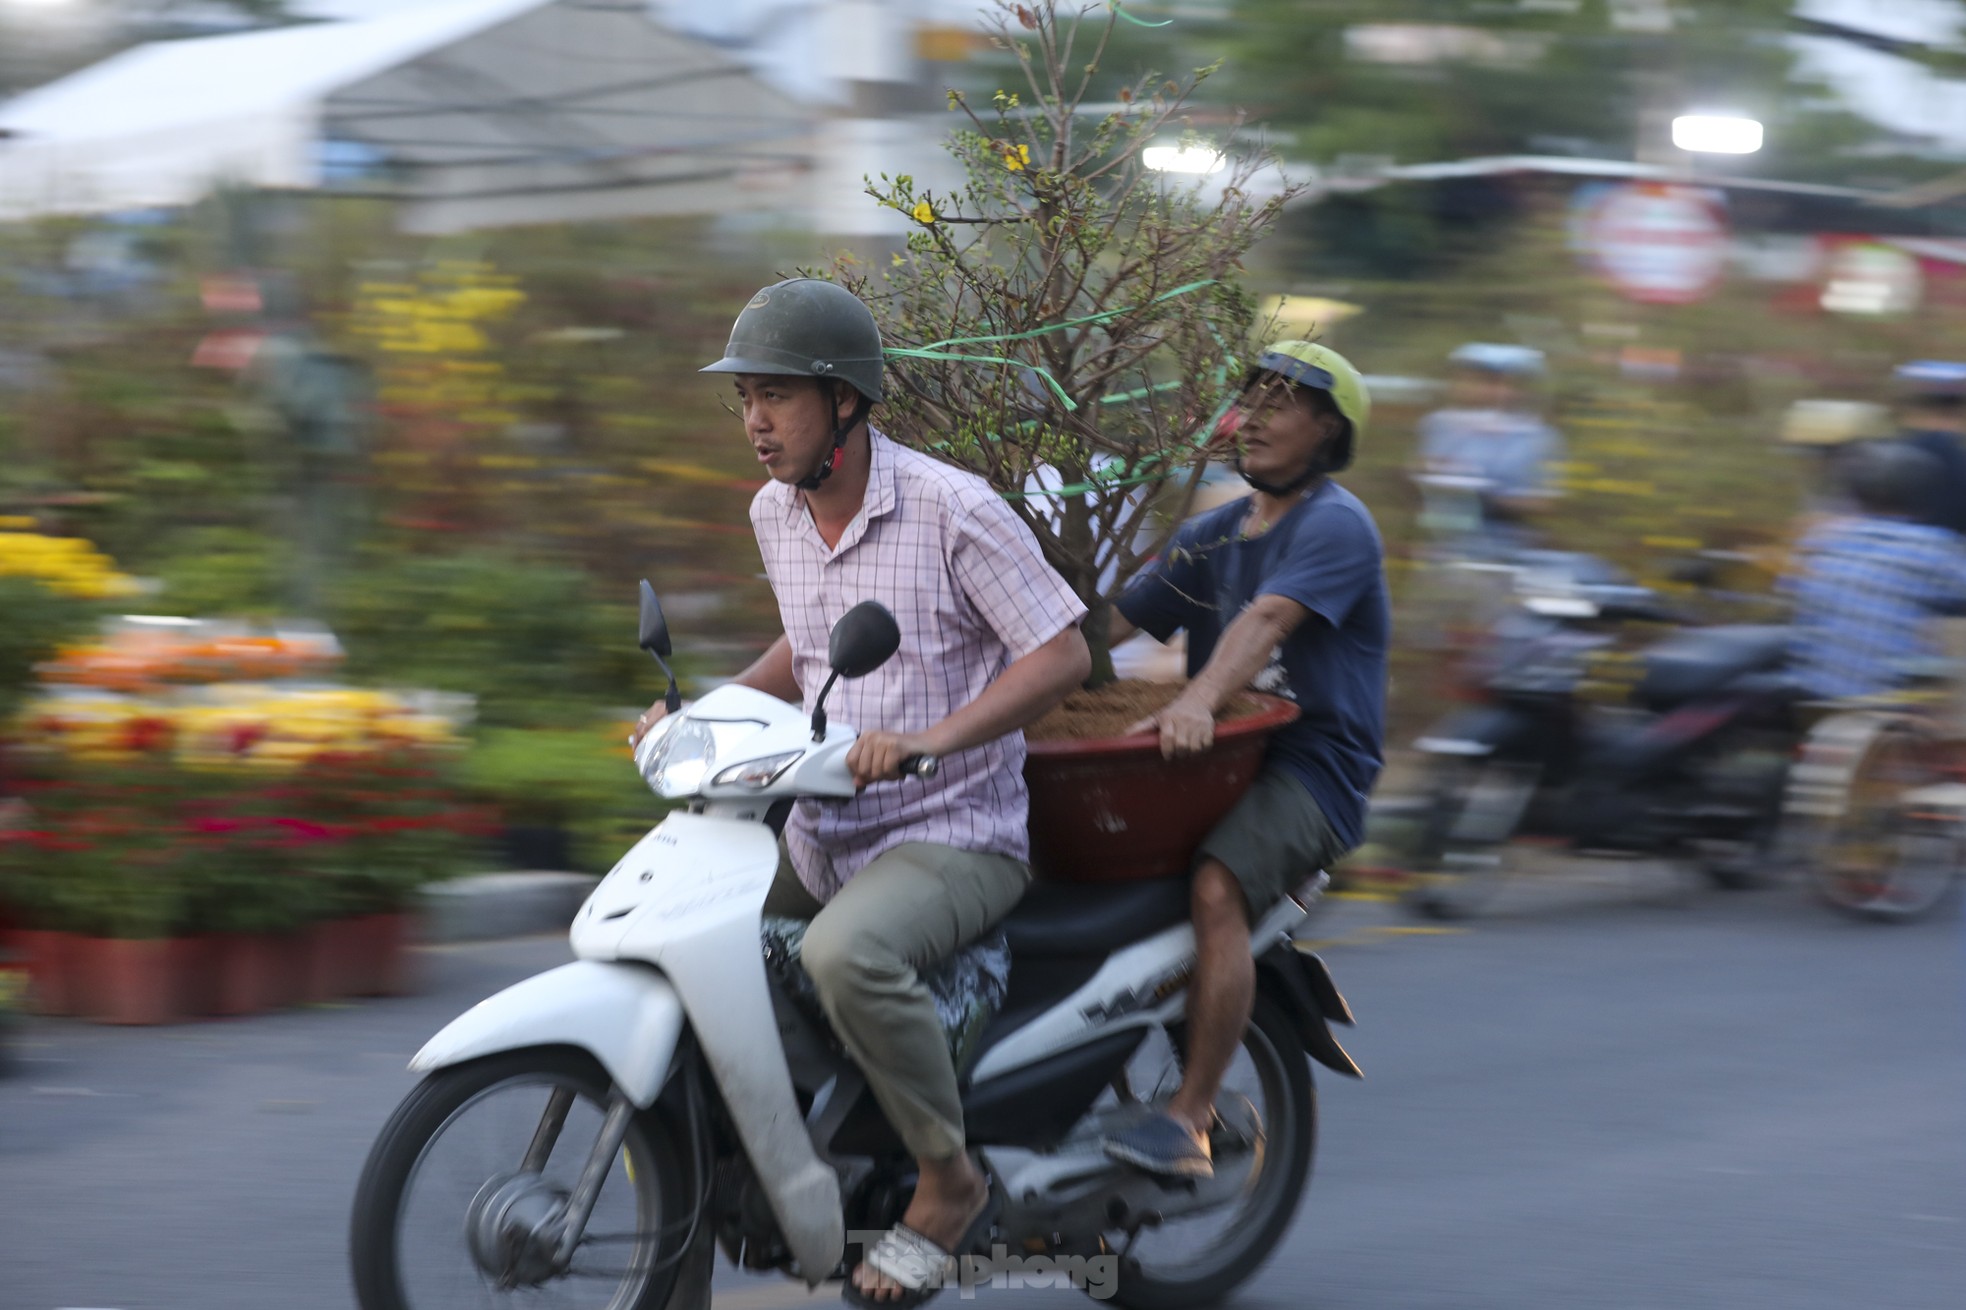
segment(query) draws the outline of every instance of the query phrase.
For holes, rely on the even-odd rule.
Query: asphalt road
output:
[[[1610,864],[1516,890],[1469,931],[1413,933],[1386,905],[1341,902],[1312,928],[1362,1021],[1346,1041],[1368,1073],[1364,1083],[1321,1077],[1322,1131],[1313,1185],[1284,1249],[1235,1302],[1242,1307],[1692,1310],[1955,1310],[1966,1296],[1966,982],[1959,914],[1902,929],[1843,922],[1785,890],[1734,897],[1691,889],[1658,870]],[[410,1083],[404,1061],[448,1017],[501,985],[566,958],[560,940],[534,939],[427,951],[428,991],[418,998],[167,1030],[132,1031],[43,1022],[29,1026],[21,1065],[0,1083],[0,1306],[8,1310],[349,1310],[344,1233],[351,1191],[370,1139]],[[802,1287],[726,1274],[718,1310],[780,1310],[806,1301]],[[1074,1292],[983,1292],[1038,1310],[1083,1303]]]

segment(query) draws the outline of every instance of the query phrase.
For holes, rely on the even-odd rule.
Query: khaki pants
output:
[[[934,1003],[916,970],[951,955],[995,925],[1017,904],[1032,878],[1028,865],[1007,856],[972,852],[924,842],[909,842],[889,850],[855,874],[831,900],[821,905],[798,879],[781,850],[780,870],[764,906],[765,914],[811,920],[803,940],[802,960],[833,1028],[866,1077],[877,1102],[913,1155],[941,1161],[963,1152],[965,1140],[957,1077]]]

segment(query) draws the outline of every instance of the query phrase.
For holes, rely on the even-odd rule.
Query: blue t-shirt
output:
[[[1362,840],[1367,799],[1381,767],[1390,620],[1380,538],[1370,513],[1356,495],[1327,481],[1256,539],[1242,540],[1241,530],[1251,503],[1245,497],[1184,523],[1153,569],[1136,580],[1117,602],[1120,613],[1133,625],[1163,641],[1182,628],[1188,632],[1187,661],[1191,678],[1204,667],[1224,629],[1259,596],[1279,595],[1311,610],[1250,684],[1253,690],[1285,696],[1298,703],[1302,715],[1271,738],[1266,762],[1283,767],[1302,780],[1338,836],[1350,846]]]

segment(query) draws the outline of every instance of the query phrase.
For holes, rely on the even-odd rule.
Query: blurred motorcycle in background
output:
[[[1425,762],[1421,810],[1406,901],[1427,918],[1456,919],[1477,912],[1502,879],[1506,843],[1524,835],[1555,840],[1578,852],[1689,858],[1718,887],[1753,886],[1769,863],[1780,829],[1791,755],[1801,734],[1801,692],[1783,673],[1789,635],[1783,626],[1752,623],[1683,628],[1638,651],[1632,682],[1621,703],[1600,703],[1589,695],[1600,658],[1612,653],[1626,624],[1684,624],[1686,618],[1660,596],[1594,556],[1527,549],[1505,560],[1469,561],[1492,595],[1498,579],[1507,601],[1470,659],[1462,695],[1474,702],[1448,715],[1415,743]]]

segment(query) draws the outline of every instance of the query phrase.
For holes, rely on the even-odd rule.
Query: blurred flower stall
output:
[[[342,661],[338,643],[321,628],[130,616],[104,624],[94,639],[56,641],[81,629],[88,611],[68,610],[66,623],[22,624],[5,702],[18,745],[10,802],[0,816],[0,899],[17,922],[36,1009],[118,1022],[156,1022],[404,990],[407,920],[422,886],[464,870],[492,820],[452,782],[470,697],[341,687],[319,680]],[[85,541],[15,532],[0,535],[0,583],[45,605],[122,598],[139,590]]]

